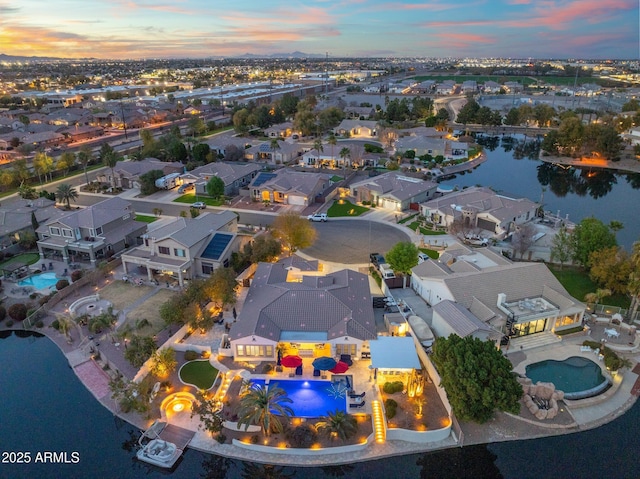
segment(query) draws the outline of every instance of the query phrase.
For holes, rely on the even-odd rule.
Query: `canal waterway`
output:
[[[545,163],[538,159],[539,148],[536,141],[516,135],[512,137],[479,137],[478,142],[483,145],[488,159],[473,170],[442,181],[446,185],[462,187],[479,185],[489,187],[505,194],[526,197],[533,201],[542,202],[545,209],[564,218],[568,215],[569,221],[577,223],[584,218],[593,216],[606,223],[616,220],[623,223],[624,228],[617,232],[618,243],[629,252],[633,242],[640,240],[640,219],[637,212],[640,204],[640,173],[623,173],[595,168],[585,169],[566,167]]]
[[[203,478],[207,479],[314,478],[346,477],[351,479],[404,478],[519,478],[552,479],[556,478],[589,479],[605,477],[610,479],[640,477],[640,462],[637,458],[640,442],[640,405],[636,404],[626,414],[597,429],[574,434],[524,441],[516,441],[451,449],[432,453],[406,455],[355,464],[309,468],[273,466],[237,461],[188,449],[173,471],[163,471],[135,460],[135,446],[141,431],[114,416],[97,402],[79,381],[56,345],[44,336],[32,333],[0,332],[0,385],[2,393],[2,407],[0,411],[0,451],[8,461],[0,464],[0,478],[66,478]],[[35,462],[40,452],[66,453],[67,464]],[[27,464],[12,464],[8,453],[30,452],[31,462]]]

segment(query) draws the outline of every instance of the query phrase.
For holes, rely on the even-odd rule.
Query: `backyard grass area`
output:
[[[548,265],[551,271],[570,294],[575,298],[583,302],[586,294],[595,292],[600,287],[590,279],[586,271],[573,267],[565,266],[562,270],[558,266]],[[616,306],[626,308],[630,307],[630,300],[626,295],[616,294],[605,298],[600,303],[612,306]]]
[[[23,253],[25,254],[20,254],[12,257],[4,261],[0,262],[0,268],[5,268],[9,267],[14,264],[21,263],[28,265],[34,264],[34,263],[38,262],[40,258],[38,253]]]
[[[327,214],[330,217],[358,216],[369,210],[369,209],[363,206],[355,205],[347,200],[336,200],[330,208],[328,209]]]
[[[130,283],[119,280],[110,283],[99,291],[100,298],[111,302],[114,310],[119,311],[131,305],[140,298],[151,291],[153,289],[148,286],[134,286]]]
[[[189,204],[195,203],[196,201],[200,201],[204,202],[207,206],[220,206],[224,204],[224,198],[215,199],[201,195],[200,194],[196,195],[194,193],[190,193],[181,196],[175,199],[174,202]]]
[[[142,214],[136,214],[135,220],[138,221],[146,223],[151,223],[159,219],[155,216],[146,215]]]
[[[425,248],[419,248],[419,251],[426,254],[430,258],[435,260],[439,258],[439,254],[441,254],[437,251]]]
[[[165,324],[161,317],[159,312],[160,306],[174,296],[178,294],[178,292],[162,289],[134,309],[128,312],[123,327],[128,324],[131,328],[135,330],[137,334],[144,336],[151,336],[158,333],[165,328]]]
[[[421,234],[426,235],[443,235],[447,233],[443,231],[433,230],[419,225],[421,224],[417,221],[414,221],[408,225],[408,228],[412,229],[414,232],[419,226],[419,230]]]
[[[207,390],[212,387],[219,371],[211,365],[208,360],[195,360],[184,364],[180,369],[179,374],[180,379],[185,383],[196,386],[198,389]]]

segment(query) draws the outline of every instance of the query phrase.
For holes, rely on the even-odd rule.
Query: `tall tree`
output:
[[[520,226],[517,231],[514,232],[511,239],[512,245],[515,251],[520,254],[520,258],[522,259],[525,253],[533,246],[534,242],[534,237],[536,233],[536,228],[531,223],[527,223]]]
[[[591,279],[601,286],[616,293],[625,294],[628,292],[628,286],[630,275],[632,272],[632,264],[628,254],[623,248],[615,246],[592,252],[590,256],[590,261],[591,267],[589,273]]]
[[[550,256],[551,261],[556,261],[560,262],[560,266],[562,270],[564,264],[570,260],[573,254],[571,236],[567,231],[566,227],[562,225],[554,237],[552,241]]]
[[[280,215],[275,218],[272,227],[273,235],[281,241],[286,250],[288,250],[289,256],[293,255],[297,250],[306,248],[310,246],[315,242],[317,235],[316,229],[305,219],[292,212]]]
[[[75,200],[78,198],[78,194],[76,190],[69,184],[63,183],[58,186],[56,192],[56,198],[61,202],[65,202],[67,209],[71,209],[70,202],[71,200]]]
[[[244,425],[246,431],[249,425],[259,425],[262,429],[263,435],[268,436],[273,432],[283,432],[283,426],[281,418],[287,418],[295,413],[292,408],[286,404],[294,402],[287,395],[283,389],[272,383],[268,388],[257,385],[250,385],[242,395],[240,399],[240,406],[238,414],[239,418],[237,424],[238,429]]]
[[[72,152],[67,151],[62,154],[59,159],[55,168],[63,170],[65,177],[71,168],[75,165],[76,161],[76,155]]]
[[[100,157],[102,161],[105,166],[111,169],[111,177],[112,187],[116,187],[115,180],[115,174],[114,170],[116,165],[120,158],[117,153],[110,144],[104,143],[101,148],[100,153]]]
[[[159,378],[166,378],[175,370],[177,366],[176,353],[174,349],[170,347],[160,348],[155,351],[151,357],[150,373]]]
[[[346,161],[348,157],[349,159],[351,155],[351,151],[348,147],[344,147],[340,150],[339,155],[342,160],[343,168],[346,166]]]
[[[452,333],[448,338],[438,337],[433,346],[433,353],[431,357],[441,377],[440,387],[444,387],[454,412],[458,418],[464,421],[472,421],[483,423],[490,419],[496,409],[516,414],[521,410],[519,401],[523,392],[512,371],[513,367],[509,360],[496,348],[495,343],[468,336],[464,339]]]
[[[634,320],[640,305],[640,241],[636,241],[633,245],[630,257],[630,262],[631,272],[629,276],[628,291],[631,296],[631,304],[629,310],[629,320]]]
[[[403,288],[406,287],[406,277],[411,274],[411,269],[418,264],[418,254],[419,252],[417,246],[411,242],[400,242],[393,246],[386,256],[386,260],[391,267],[396,272],[403,273]]]
[[[84,145],[79,151],[77,156],[78,160],[82,166],[84,172],[86,184],[89,184],[89,180],[87,172],[87,168],[89,163],[93,160],[93,154],[91,149],[88,145]]]
[[[220,177],[216,176],[212,176],[206,185],[206,190],[209,195],[213,198],[219,198],[224,196],[224,192],[225,188],[224,181]]]
[[[332,133],[328,136],[327,140],[327,144],[330,145],[331,149],[331,155],[332,161],[335,161],[334,149],[337,143],[337,139],[333,133]]]
[[[584,267],[590,267],[590,256],[592,252],[609,247],[616,246],[617,242],[614,234],[607,225],[593,217],[588,218],[584,218],[575,228],[571,236],[572,242],[573,259]]]
[[[40,183],[42,183],[42,176],[44,176],[44,181],[47,181],[47,175],[51,173],[54,169],[54,165],[53,158],[49,156],[44,152],[37,152],[33,160],[33,167],[39,178]]]
[[[219,267],[213,271],[210,277],[205,281],[204,288],[205,293],[210,301],[214,302],[220,309],[224,309],[226,306],[235,304],[237,300],[236,289],[238,285],[235,272],[231,268]]]

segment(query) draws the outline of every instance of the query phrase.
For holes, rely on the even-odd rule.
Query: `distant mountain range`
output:
[[[321,54],[313,54],[296,51],[291,53],[284,53],[262,54],[256,54],[246,53],[238,58],[321,58],[325,56]]]

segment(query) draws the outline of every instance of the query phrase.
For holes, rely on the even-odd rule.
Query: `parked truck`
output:
[[[171,173],[160,178],[155,181],[155,185],[157,188],[170,190],[180,184],[180,179],[181,173]]]

